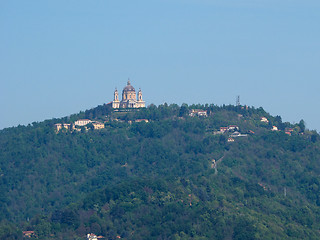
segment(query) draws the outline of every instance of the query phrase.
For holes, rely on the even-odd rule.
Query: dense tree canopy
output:
[[[22,239],[22,231],[34,230],[38,239],[84,239],[85,234],[92,232],[110,239],[120,236],[125,239],[300,239],[319,239],[320,221],[320,170],[319,163],[320,155],[319,134],[306,129],[303,120],[298,124],[283,123],[280,116],[273,117],[262,109],[242,106],[188,105],[163,104],[159,106],[152,105],[145,109],[115,112],[105,105],[61,119],[54,119],[30,125],[0,130],[0,185],[2,194],[0,198],[0,240],[7,236],[11,239]],[[80,131],[63,130],[58,133],[54,131],[54,123],[71,123],[80,118],[86,118],[105,122],[105,128],[100,130],[89,129]],[[243,136],[235,138],[233,142],[227,142],[231,132],[220,133],[220,127],[236,125]],[[190,109],[201,109],[207,112],[207,117],[189,116]],[[260,122],[261,117],[266,117],[268,122]],[[276,125],[280,131],[270,131]],[[290,129],[290,135],[285,133],[284,129]],[[137,118],[149,121],[136,122]]]

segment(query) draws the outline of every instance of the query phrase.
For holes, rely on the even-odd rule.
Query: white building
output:
[[[87,240],[98,240],[98,238],[95,234],[91,233],[92,234],[87,234]]]
[[[228,128],[229,131],[234,130],[239,130],[239,127],[235,125],[229,125]]]
[[[80,119],[76,121],[75,121],[74,125],[77,126],[84,126],[92,122],[91,120],[87,119]]]
[[[207,117],[207,111],[199,109],[192,109],[190,113],[189,112],[189,116],[190,116],[192,117],[198,115],[196,116],[203,117]]]

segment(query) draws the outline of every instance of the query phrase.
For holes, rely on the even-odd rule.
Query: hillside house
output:
[[[193,117],[196,116],[203,117],[207,117],[207,111],[199,109],[192,109],[190,113],[189,112],[189,116]]]
[[[230,133],[230,137],[239,137],[241,135],[240,132],[236,131],[234,132],[231,134]]]
[[[93,122],[92,124],[95,130],[101,129],[105,128],[105,127],[104,123],[98,122]]]
[[[59,132],[62,128],[62,124],[59,123],[54,125],[56,133],[57,132]]]
[[[231,134],[230,135],[231,138],[240,137],[246,137],[249,135],[245,134],[241,134],[240,132],[236,131]]]
[[[28,238],[35,237],[35,232],[33,231],[23,231],[22,234],[23,232],[23,237]]]
[[[150,121],[147,119],[136,119],[135,122],[144,122],[148,123]]]
[[[268,123],[270,121],[265,117],[261,117],[260,120],[261,122]]]
[[[220,127],[220,132],[224,132],[223,133],[227,131],[228,131],[228,127]]]
[[[249,106],[245,105],[246,106],[242,106],[241,109],[243,110],[244,109],[248,110],[249,108]]]
[[[98,240],[98,238],[95,234],[91,233],[92,234],[87,234],[87,240]]]
[[[228,141],[229,142],[233,142],[236,141],[232,138],[228,138],[227,142]]]
[[[87,240],[92,240],[105,239],[105,237],[103,236],[98,236],[92,233],[91,234],[87,234]]]
[[[89,120],[90,119],[80,119],[76,121],[75,121],[74,125],[77,126],[81,126],[79,127],[84,126],[85,126],[93,121]]]
[[[228,128],[229,131],[232,130],[230,131],[235,130],[239,130],[239,127],[235,125],[229,125]]]
[[[276,126],[272,126],[274,127],[270,130],[274,131],[278,131],[278,128]]]
[[[288,132],[293,132],[295,130],[292,128],[285,128],[285,131]]]
[[[65,123],[63,124],[59,123],[54,125],[56,133],[57,132],[58,132],[63,129],[65,129],[70,130],[71,126],[71,124],[67,124]]]

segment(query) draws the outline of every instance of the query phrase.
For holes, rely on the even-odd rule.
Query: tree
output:
[[[237,223],[234,229],[233,238],[233,239],[238,240],[251,240],[255,239],[255,234],[256,230],[252,222],[247,219],[248,218],[243,217],[239,219],[238,219]]]
[[[185,116],[188,112],[188,105],[186,104],[182,104],[181,108],[180,106],[179,116],[181,117]]]
[[[224,145],[227,141],[226,137],[224,135],[220,135],[219,140],[219,144],[223,144]]]
[[[304,132],[305,130],[305,121],[304,120],[300,120],[299,124],[298,125],[300,128],[301,132]]]
[[[318,134],[312,134],[311,136],[311,140],[313,143],[317,142],[318,138]]]

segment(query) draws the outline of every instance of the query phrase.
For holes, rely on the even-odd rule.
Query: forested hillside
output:
[[[152,105],[147,108],[123,112],[115,112],[105,105],[60,119],[54,119],[30,125],[0,130],[0,239],[23,239],[22,231],[34,231],[33,239],[85,239],[86,233],[94,233],[111,239],[320,239],[320,145],[318,132],[306,129],[302,119],[298,124],[283,123],[280,116],[272,116],[260,108],[240,106],[188,105]],[[79,131],[66,130],[55,132],[54,123],[71,123],[82,118],[104,122],[105,129],[95,130],[90,126]],[[204,116],[192,115],[192,110],[205,112]]]

